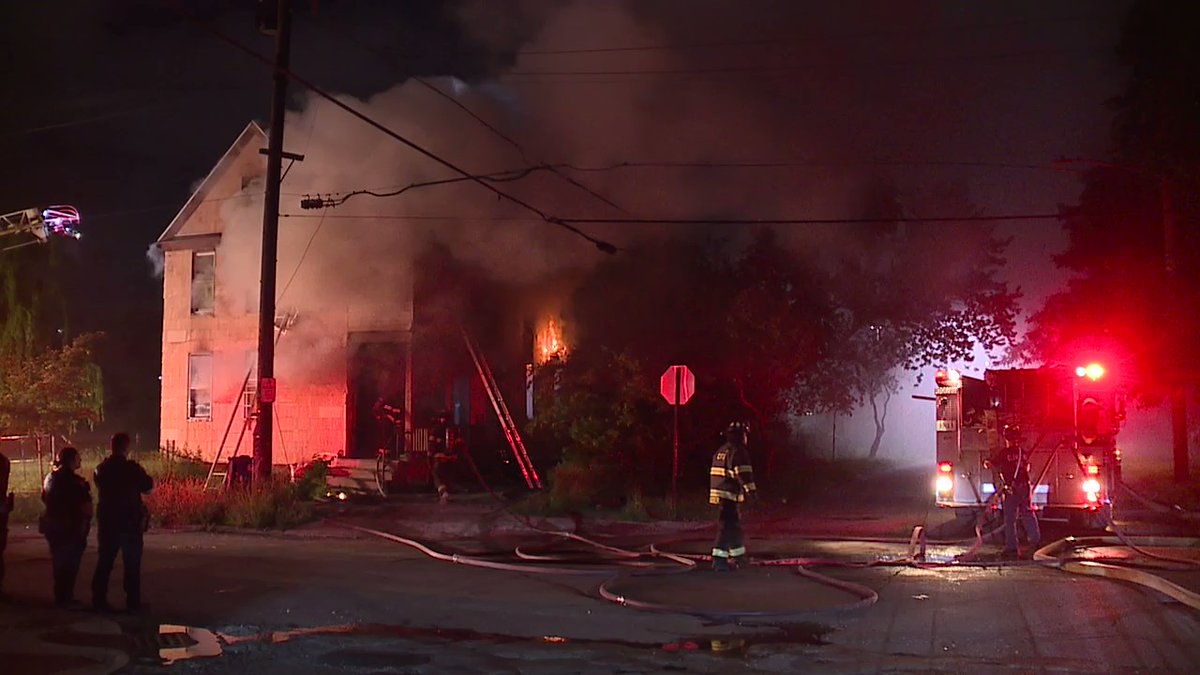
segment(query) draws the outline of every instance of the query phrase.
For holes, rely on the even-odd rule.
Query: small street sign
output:
[[[276,379],[273,377],[269,378],[261,378],[259,385],[260,402],[270,404],[275,402],[277,393]]]

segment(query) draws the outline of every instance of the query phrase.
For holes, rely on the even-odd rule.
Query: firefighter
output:
[[[54,602],[57,607],[66,608],[75,604],[74,590],[92,519],[93,507],[90,488],[86,480],[76,473],[81,466],[80,454],[76,448],[67,446],[61,449],[56,457],[53,470],[44,480],[42,494],[45,511],[39,523],[39,530],[47,539],[52,561]]]
[[[1017,520],[1021,520],[1031,550],[1036,550],[1040,543],[1040,530],[1031,506],[1031,493],[1029,461],[1021,446],[1021,429],[1014,425],[1006,425],[1004,429],[1004,448],[993,463],[1002,492],[1002,504],[1005,540],[1004,557],[1013,558],[1018,556]]]
[[[746,553],[738,505],[756,490],[747,447],[749,428],[744,422],[735,421],[730,424],[725,433],[726,441],[713,455],[710,471],[710,503],[720,507],[718,518],[719,530],[712,552],[714,571],[732,571],[737,569],[738,561]]]
[[[139,464],[127,457],[130,440],[126,433],[115,433],[111,441],[111,454],[95,469],[94,480],[99,494],[97,519],[98,531],[98,558],[92,584],[93,606],[98,610],[105,611],[111,609],[107,601],[109,580],[118,551],[122,554],[124,585],[127,609],[136,610],[141,608],[140,575],[144,533],[148,527],[149,514],[142,501],[141,495],[152,490],[153,480]]]
[[[440,412],[434,416],[430,429],[429,454],[430,469],[433,481],[438,494],[439,504],[448,504],[449,488],[447,480],[448,462],[452,461],[454,448],[451,437],[451,428],[448,412]]]

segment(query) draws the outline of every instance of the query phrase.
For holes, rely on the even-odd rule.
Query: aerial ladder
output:
[[[24,235],[33,237],[19,243],[0,247],[0,253],[31,245],[47,243],[54,236],[61,236],[80,240],[81,234],[77,228],[80,223],[80,214],[74,206],[58,205],[44,208],[31,208],[0,215],[0,242],[8,235],[18,236]]]

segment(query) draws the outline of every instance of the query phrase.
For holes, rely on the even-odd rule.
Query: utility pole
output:
[[[258,414],[255,429],[253,457],[253,474],[256,485],[270,482],[273,460],[273,408],[276,392],[274,374],[275,300],[280,188],[282,170],[284,123],[290,50],[291,27],[290,0],[277,0],[277,14],[273,17],[276,42],[264,205],[258,337]],[[260,15],[260,29],[272,27],[268,24],[264,26]]]
[[[1171,195],[1169,178],[1164,174],[1159,177],[1160,204],[1164,241],[1164,261],[1166,273],[1167,294],[1171,321],[1175,324],[1181,310],[1179,300],[1181,293],[1178,275],[1176,251],[1178,246],[1178,228]],[[1187,409],[1187,382],[1184,380],[1170,383],[1170,404],[1172,420],[1172,435],[1174,480],[1178,483],[1185,483],[1190,479]]]

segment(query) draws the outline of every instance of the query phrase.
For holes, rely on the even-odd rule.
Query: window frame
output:
[[[213,379],[214,355],[210,352],[196,352],[188,354],[187,391],[187,400],[186,417],[187,421],[212,422],[213,390]],[[193,386],[196,373],[196,361],[203,358],[207,360],[207,377],[206,388],[197,387]],[[196,392],[207,391],[208,395],[207,406],[207,413],[196,413],[199,407],[196,400]]]
[[[191,260],[191,270],[189,288],[189,300],[190,314],[194,316],[211,316],[215,314],[216,300],[216,250],[193,250]],[[207,294],[207,306],[198,306],[196,288],[198,278],[197,271],[197,261],[202,258],[211,260],[209,287]]]

